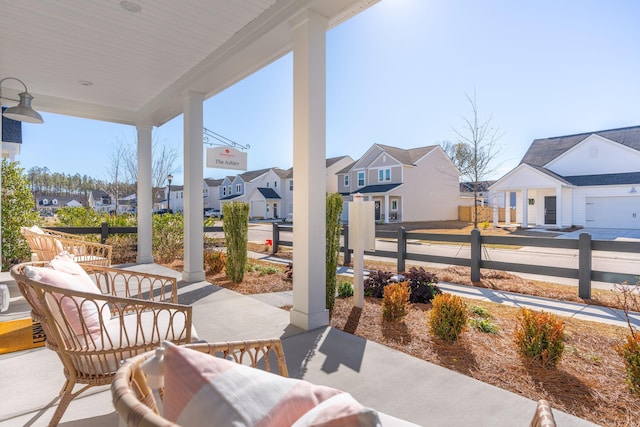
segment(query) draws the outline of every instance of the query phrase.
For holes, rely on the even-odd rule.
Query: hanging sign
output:
[[[247,170],[247,153],[231,147],[219,146],[221,147],[215,147],[207,148],[206,155],[206,164],[208,168],[214,168],[240,170]]]

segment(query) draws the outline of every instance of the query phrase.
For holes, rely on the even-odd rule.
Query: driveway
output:
[[[556,238],[563,238],[578,239],[580,234],[585,232],[591,235],[592,240],[605,240],[628,241],[640,241],[640,229],[626,229],[604,228],[585,228],[575,231],[562,234]]]

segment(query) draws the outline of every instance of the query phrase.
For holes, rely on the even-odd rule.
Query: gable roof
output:
[[[420,147],[409,149],[405,149],[394,147],[389,146],[381,144],[376,144],[386,152],[400,162],[406,165],[414,165],[418,160],[431,151],[437,146],[434,145],[430,146]]]
[[[556,137],[538,139],[534,140],[522,159],[520,163],[524,163],[536,166],[542,167],[584,140],[588,137],[594,134],[621,144],[636,150],[640,151],[640,126],[629,127],[599,131]]]
[[[327,168],[338,162],[343,159],[349,157],[345,155],[341,156],[326,159],[326,168]]]
[[[239,177],[245,182],[249,182],[263,175],[273,168],[264,168],[266,169],[261,169],[253,171],[248,171],[238,175],[236,176]]]
[[[633,172],[629,173],[605,174],[594,175],[572,176],[568,176],[564,177],[565,180],[574,185],[579,186],[614,185],[640,184],[640,172]]]
[[[224,179],[205,178],[204,180],[209,187],[218,187],[223,183]]]

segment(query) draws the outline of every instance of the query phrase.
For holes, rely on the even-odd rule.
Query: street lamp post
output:
[[[168,189],[167,208],[167,213],[171,213],[170,206],[171,187],[171,183],[173,178],[172,174],[169,174],[167,178],[168,182]]]

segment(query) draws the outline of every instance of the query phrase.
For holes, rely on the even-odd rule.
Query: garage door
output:
[[[266,210],[266,201],[264,200],[252,200],[250,204],[250,212],[249,214],[250,218],[263,219],[264,219]]]
[[[629,228],[640,229],[640,197],[596,197],[586,198],[586,227],[603,228]]]

